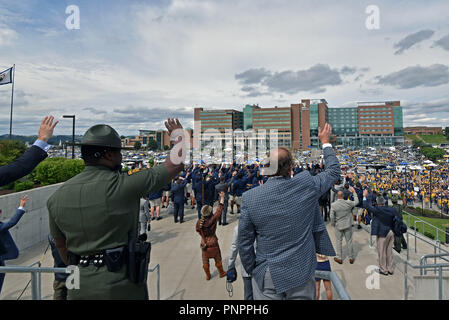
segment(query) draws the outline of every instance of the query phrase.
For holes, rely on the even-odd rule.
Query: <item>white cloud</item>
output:
[[[0,52],[0,60],[5,67],[13,63],[17,64],[16,88],[27,95],[17,99],[17,122],[33,116],[38,127],[38,119],[49,112],[61,115],[69,112],[76,113],[79,125],[87,126],[99,121],[115,123],[119,132],[126,134],[137,133],[136,127],[162,126],[159,110],[168,110],[167,115],[179,110],[192,112],[195,106],[207,108],[241,108],[248,103],[257,103],[264,107],[296,103],[302,98],[326,98],[331,107],[353,105],[353,101],[380,100],[412,101],[416,104],[448,97],[447,85],[399,90],[392,86],[381,86],[375,80],[377,76],[385,76],[412,66],[421,65],[447,64],[447,51],[431,49],[424,42],[399,56],[394,54],[393,45],[418,30],[435,30],[435,41],[448,34],[446,14],[449,4],[443,0],[430,4],[413,2],[406,5],[380,0],[381,29],[374,31],[365,29],[365,3],[310,2],[283,0],[219,0],[213,1],[191,0],[173,0],[166,6],[140,1],[121,6],[121,10],[98,10],[96,5],[81,7],[81,30],[70,32],[64,29],[64,21],[53,14],[40,20],[56,22],[37,26],[30,33],[33,17],[24,4],[14,14],[8,10],[5,18],[0,19],[10,32],[6,37],[0,33],[0,48],[4,41],[18,45]],[[283,91],[283,99],[266,88],[241,83],[234,77],[248,70],[269,70],[273,72],[308,70],[319,64],[328,65],[330,72],[337,70],[347,75],[341,80],[323,84],[316,78],[317,86],[303,85],[306,90],[298,94],[294,87]],[[145,108],[159,115],[152,121],[140,121],[132,116]],[[0,90],[0,107],[8,107],[10,87],[4,86]],[[8,130],[1,122],[9,117],[4,112],[0,114],[0,132]],[[124,117],[112,111],[129,108],[130,116]],[[296,73],[295,81],[304,85],[303,73]],[[16,29],[15,20],[29,28]],[[289,84],[272,83],[272,88],[284,87]],[[443,119],[447,117],[429,115],[423,118]],[[430,108],[436,114],[441,114],[441,109]]]

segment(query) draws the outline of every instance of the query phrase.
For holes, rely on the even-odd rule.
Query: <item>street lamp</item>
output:
[[[71,118],[73,119],[72,134],[72,159],[74,159],[75,155],[74,151],[75,145],[75,138],[74,140],[75,132],[75,115],[63,115],[63,118]]]
[[[435,165],[436,164],[429,164],[427,167],[429,171],[430,175],[429,187],[430,191],[429,189],[430,197],[430,208],[432,208],[432,170],[434,169]]]

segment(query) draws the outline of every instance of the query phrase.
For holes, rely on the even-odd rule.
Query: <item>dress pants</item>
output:
[[[377,246],[379,263],[379,267],[381,271],[385,273],[389,272],[392,273],[393,271],[393,255],[392,250],[394,242],[394,234],[391,229],[385,237],[377,237]]]
[[[225,200],[223,207],[222,213],[220,217],[220,221],[218,221],[222,224],[227,222],[226,217],[227,217],[228,201],[229,200]]]
[[[253,294],[254,300],[315,300],[316,296],[316,287],[315,280],[316,279],[312,278],[303,285],[289,290],[283,293],[277,293],[274,286],[269,269],[268,267],[265,273],[264,283],[261,290],[253,277],[252,280]]]
[[[355,258],[352,240],[353,231],[352,227],[349,227],[349,228],[341,230],[335,229],[336,240],[337,244],[336,258],[343,260],[342,247],[343,235],[345,238],[348,249],[349,255],[350,260]]]
[[[184,204],[183,202],[181,203],[174,203],[174,221],[177,222],[178,222],[178,218],[179,216],[179,220],[182,221],[184,220]]]
[[[254,300],[253,294],[252,279],[251,277],[241,277],[243,278],[244,286],[244,300]]]
[[[202,205],[201,201],[198,201],[197,199],[197,205],[198,215],[198,219],[201,219],[201,213]]]

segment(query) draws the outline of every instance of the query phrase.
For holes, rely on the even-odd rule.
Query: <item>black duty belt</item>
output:
[[[112,249],[107,249],[91,255],[77,255],[69,251],[68,250],[67,255],[68,265],[78,265],[81,267],[87,267],[90,265],[92,265],[99,268],[105,265],[107,266],[108,271],[115,272],[119,271],[123,265],[127,263],[127,251],[128,251],[126,246],[116,248]]]
[[[81,256],[80,255],[79,266],[84,267],[86,267],[92,264],[96,267],[101,267],[105,265],[105,259],[104,254],[95,254],[97,255]]]

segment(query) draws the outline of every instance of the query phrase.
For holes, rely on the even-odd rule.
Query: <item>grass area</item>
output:
[[[432,144],[436,144],[449,143],[449,140],[443,135],[420,135],[421,138],[426,142]]]
[[[408,139],[412,140],[413,141],[421,141],[416,135],[412,135],[406,134],[404,136]]]
[[[446,226],[444,225],[449,225],[449,219],[431,218],[427,217],[415,216],[404,214],[403,219],[406,224],[410,228],[414,226],[414,222],[418,220],[422,220],[432,225],[424,224],[421,222],[417,222],[416,227],[417,225],[417,231],[431,238],[436,239],[436,231],[434,226],[441,230],[438,233],[439,240],[443,243],[445,243],[445,235],[442,231],[446,231]]]

